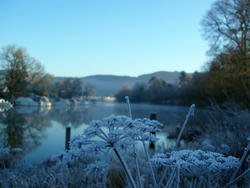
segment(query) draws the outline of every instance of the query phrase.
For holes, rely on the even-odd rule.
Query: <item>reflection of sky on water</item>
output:
[[[4,147],[8,146],[15,147],[19,147],[23,149],[24,161],[34,163],[42,161],[46,159],[50,156],[64,151],[65,145],[65,129],[67,126],[71,126],[71,136],[77,135],[82,133],[84,128],[88,125],[91,120],[99,120],[112,114],[117,115],[127,115],[127,105],[125,104],[106,102],[95,102],[87,105],[79,106],[78,108],[64,109],[52,109],[49,111],[42,110],[37,108],[19,108],[14,111],[2,114],[3,120],[1,121],[0,140],[5,139],[5,143]],[[184,107],[143,104],[131,104],[133,118],[148,118],[151,112],[157,113],[158,120],[167,126],[180,124],[184,119],[188,108]],[[165,146],[174,144],[171,142],[166,140],[167,135],[164,133],[158,133],[160,138],[159,147]],[[2,123],[7,128],[2,128]]]

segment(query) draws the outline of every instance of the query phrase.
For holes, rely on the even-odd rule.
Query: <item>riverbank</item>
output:
[[[31,97],[21,97],[17,98],[11,102],[4,99],[0,99],[0,112],[8,111],[10,109],[14,107],[34,107],[47,108],[49,111],[52,107],[55,108],[59,108],[57,109],[63,108],[76,107],[82,105],[88,104],[89,102],[93,102],[102,101],[111,102],[115,101],[115,98],[111,97],[98,97],[78,98],[67,99],[59,98],[48,98],[44,96],[39,96],[35,95]]]

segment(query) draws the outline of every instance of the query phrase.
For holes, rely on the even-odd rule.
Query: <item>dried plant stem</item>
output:
[[[130,105],[129,96],[125,96],[126,102],[128,106],[129,117],[132,119],[132,114]]]
[[[165,168],[162,176],[161,177],[161,178],[158,184],[160,186],[164,186],[163,183],[164,180],[167,174],[167,170],[169,169]]]
[[[181,137],[188,121],[191,115],[194,110],[195,106],[196,105],[192,104],[189,109],[189,111],[187,115],[186,114],[186,119],[185,120],[182,127],[177,139],[175,148],[177,148],[179,146]]]
[[[137,183],[138,182],[140,188],[142,188],[142,185],[140,175],[139,164],[137,155],[136,150],[135,143],[133,146],[134,157],[136,165]],[[129,117],[132,119],[132,114],[130,105],[129,96],[125,96],[126,102],[128,106]]]
[[[177,178],[177,182],[176,185],[177,183],[176,188],[178,188],[180,187],[180,167],[178,164],[176,172]]]
[[[168,188],[172,187],[172,184],[174,179],[176,175],[175,170],[176,172],[176,167],[175,167],[172,172],[169,178],[165,187]]]
[[[113,150],[117,156],[122,165],[123,168],[128,178],[130,183],[133,188],[136,188],[136,185],[134,180],[131,174],[125,161],[120,154],[116,148],[113,149]]]
[[[148,148],[147,150],[148,146],[147,148],[144,141],[143,140],[143,145],[146,156],[146,159],[149,165],[152,177],[154,185],[154,187],[158,187],[158,184],[157,186],[155,175],[153,170],[152,165],[150,161],[149,153],[148,152]]]
[[[249,173],[250,172],[250,168],[249,168],[239,176],[232,181],[231,181],[225,186],[222,188],[226,188],[232,185],[238,181],[243,177]]]
[[[140,175],[139,164],[137,155],[135,145],[133,146],[134,152],[134,156],[136,164],[136,168],[137,178],[138,183],[140,188],[142,188],[142,185]]]
[[[239,170],[243,164],[245,160],[250,149],[250,143],[249,141],[248,145],[243,154],[240,161],[240,164],[233,174],[230,180],[230,182],[233,181],[233,180],[237,174]]]

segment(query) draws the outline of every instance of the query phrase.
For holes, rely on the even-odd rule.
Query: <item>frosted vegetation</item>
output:
[[[128,108],[130,117],[124,116],[116,116],[112,115],[101,120],[92,121],[82,134],[72,138],[70,144],[70,150],[64,152],[57,155],[51,156],[49,160],[40,165],[32,166],[25,164],[8,164],[6,167],[6,161],[14,155],[10,153],[21,152],[18,148],[13,149],[9,148],[1,148],[0,153],[1,166],[0,175],[0,187],[198,187],[228,187],[232,185],[235,187],[246,187],[249,183],[249,169],[246,163],[250,164],[248,155],[250,147],[249,140],[247,141],[248,145],[241,159],[235,157],[222,154],[218,149],[214,149],[210,139],[207,138],[202,141],[203,147],[207,150],[191,149],[184,149],[176,144],[176,148],[164,151],[163,153],[157,153],[149,149],[149,144],[157,141],[157,136],[151,133],[161,131],[162,124],[155,120],[145,119],[132,119],[132,115],[129,103],[129,99],[127,97]],[[190,115],[193,114],[194,106],[191,106],[184,123],[183,128],[187,123]],[[228,145],[224,143],[221,147],[227,150]]]

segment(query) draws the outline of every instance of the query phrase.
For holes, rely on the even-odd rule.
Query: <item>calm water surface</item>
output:
[[[81,133],[88,125],[90,121],[104,118],[112,114],[117,115],[128,115],[127,110],[127,105],[125,104],[109,102],[96,102],[68,109],[56,109],[52,108],[51,110],[41,109],[34,107],[28,107],[16,108],[0,114],[0,147],[22,148],[24,151],[17,156],[19,159],[28,163],[37,163],[47,159],[50,156],[64,151],[65,145],[65,130],[67,126],[71,126],[71,136],[76,135]],[[149,117],[151,112],[157,113],[158,120],[166,126],[175,126],[178,124],[182,123],[185,118],[188,108],[186,107],[160,105],[140,104],[131,104],[133,118],[140,118]],[[161,140],[167,137],[165,133],[160,133]]]

